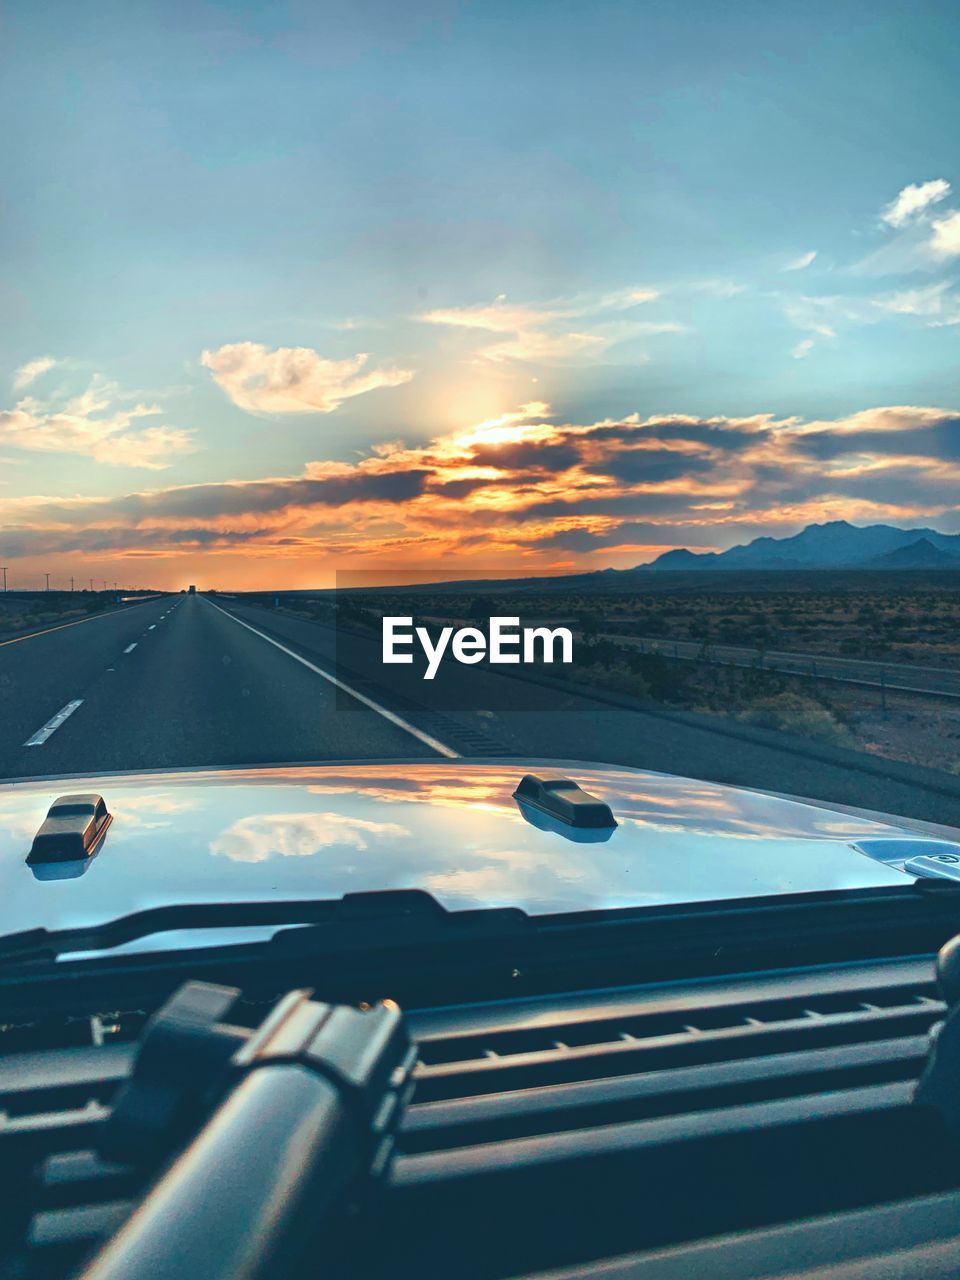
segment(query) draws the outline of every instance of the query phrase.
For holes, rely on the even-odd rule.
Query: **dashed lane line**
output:
[[[82,698],[68,703],[30,738],[24,743],[25,747],[41,746],[82,704]]]
[[[124,654],[128,654],[134,650],[137,646],[137,641],[128,646],[123,650]]]

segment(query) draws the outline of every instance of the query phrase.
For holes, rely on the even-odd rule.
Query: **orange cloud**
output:
[[[6,563],[39,564],[39,557],[72,563],[129,568],[157,585],[176,585],[188,574],[228,586],[323,585],[342,567],[525,566],[531,570],[653,558],[658,550],[680,545],[726,546],[738,530],[782,534],[815,519],[914,521],[934,518],[953,507],[960,466],[960,415],[928,407],[878,407],[832,421],[752,415],[737,418],[676,415],[558,424],[544,403],[536,403],[418,445],[383,444],[356,462],[315,460],[299,475],[151,489],[111,498],[0,498],[1,551]]]

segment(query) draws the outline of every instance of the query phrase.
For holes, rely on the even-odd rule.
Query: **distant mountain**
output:
[[[928,538],[924,537],[913,543],[903,546],[869,561],[865,567],[872,568],[960,568],[960,558],[941,549],[933,544]]]
[[[673,550],[658,557],[648,568],[656,570],[713,569],[753,569],[764,570],[818,568],[960,568],[960,534],[950,535],[926,528],[904,530],[886,525],[859,527],[842,520],[807,526],[800,534],[780,539],[764,536],[721,553],[694,553],[684,549]]]
[[[709,567],[709,562],[718,558],[716,552],[695,553],[685,548],[678,548],[662,554],[653,564],[660,569],[667,569],[680,570],[689,568],[694,569]]]

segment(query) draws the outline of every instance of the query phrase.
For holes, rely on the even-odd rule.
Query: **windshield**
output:
[[[960,28],[953,6],[851,5],[814,16],[799,6],[412,2],[408,4],[58,7],[13,2],[4,8],[4,210],[0,430],[0,781],[40,779],[39,788],[0,787],[0,857],[16,864],[19,928],[190,901],[423,887],[449,906],[518,906],[544,912],[891,884],[926,856],[949,870],[960,823],[960,519],[957,503],[960,202],[947,131],[957,85],[941,51]],[[576,843],[563,823],[512,798],[526,771],[580,786],[609,804],[615,824]],[[41,823],[60,794],[59,820],[103,814],[60,855],[56,822],[26,862]],[[175,775],[210,768],[237,772],[228,795]],[[771,795],[819,802],[819,817],[771,807]],[[282,766],[285,780],[257,792],[250,769]],[[492,774],[461,771],[475,761],[513,763]],[[162,770],[149,787],[110,777]]]

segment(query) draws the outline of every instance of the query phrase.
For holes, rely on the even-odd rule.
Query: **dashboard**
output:
[[[912,955],[544,993],[459,1004],[329,1003],[300,986],[267,998],[214,982],[186,982],[157,1008],[129,1008],[3,1028],[0,1066],[3,1276],[87,1279],[327,1275],[495,1280],[517,1277],[671,1280],[693,1276],[944,1276],[957,1274],[960,1146],[940,1112],[916,1093],[946,1011],[932,955]]]

